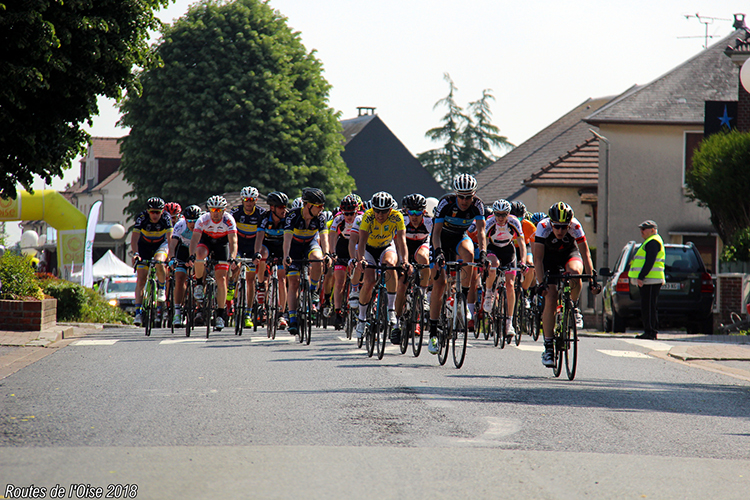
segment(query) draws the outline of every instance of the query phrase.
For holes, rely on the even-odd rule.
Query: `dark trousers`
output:
[[[661,284],[655,284],[651,285],[644,285],[640,288],[641,304],[642,318],[645,334],[657,334],[658,325],[657,304],[659,292],[660,292]]]

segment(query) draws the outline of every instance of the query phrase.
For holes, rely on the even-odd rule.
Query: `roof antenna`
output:
[[[704,38],[704,43],[703,48],[706,49],[708,48],[708,39],[716,37],[718,35],[708,35],[708,26],[715,21],[732,21],[732,19],[720,18],[707,16],[703,16],[697,13],[693,15],[685,15],[684,17],[689,20],[691,18],[696,18],[699,22],[705,26],[705,34],[702,36],[682,36],[676,38]]]

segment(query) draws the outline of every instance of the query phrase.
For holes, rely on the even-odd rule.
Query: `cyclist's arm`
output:
[[[176,255],[176,249],[180,241],[178,237],[173,237],[169,239],[168,246],[168,260],[174,258]]]
[[[138,242],[140,238],[140,232],[135,230],[134,230],[131,235],[131,251],[132,251],[134,255],[139,253]]]
[[[293,235],[292,231],[285,231],[284,235],[283,246],[283,257],[285,261],[289,257],[291,245],[293,239]]]
[[[348,248],[350,258],[356,258],[356,248],[359,236],[359,232],[352,231],[350,232]]]
[[[536,276],[537,283],[542,283],[544,276],[545,272],[543,262],[545,251],[544,244],[536,242],[533,244],[533,248],[534,268]]]
[[[328,247],[333,250],[335,251],[336,247],[336,243],[339,236],[339,232],[331,228],[329,229],[328,240]]]
[[[196,254],[196,250],[202,234],[202,231],[200,231],[196,229],[195,231],[194,229],[191,239],[189,249],[189,255],[191,256]]]
[[[486,237],[487,239],[486,228],[486,223],[484,219],[480,219],[476,221],[477,233],[477,240],[478,246],[480,251],[486,251],[487,247],[487,242]]]
[[[520,263],[525,264],[527,259],[526,260],[527,254],[527,250],[523,235],[520,235],[515,238],[515,240],[518,244],[519,251],[520,255]]]
[[[409,263],[408,253],[405,234],[406,234],[405,230],[397,230],[394,238],[399,262],[404,263]]]
[[[443,222],[436,222],[433,224],[432,241],[432,245],[433,249],[441,248],[441,237],[443,226]]]
[[[237,256],[238,248],[237,233],[235,232],[228,233],[229,254],[230,260],[234,260]]]
[[[359,244],[357,250],[357,260],[359,261],[363,260],[366,248],[366,243],[368,240],[370,232],[366,230],[360,228],[359,233],[359,240],[363,244]]]
[[[319,242],[323,255],[325,256],[328,252],[329,245],[328,244],[328,234],[326,234],[321,231],[320,234]]]
[[[585,271],[585,274],[593,274],[593,264],[587,240],[584,238],[577,242],[577,245],[583,261]]]

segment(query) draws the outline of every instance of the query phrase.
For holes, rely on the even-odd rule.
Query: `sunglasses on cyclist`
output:
[[[506,217],[510,214],[507,212],[494,212],[494,215],[497,217]]]
[[[353,216],[357,213],[352,211],[353,212],[343,212],[343,215],[346,216]]]
[[[472,200],[474,197],[474,195],[459,195],[461,194],[457,195],[457,198],[463,200]]]
[[[561,230],[562,229],[567,229],[569,228],[569,224],[553,224],[553,228]]]
[[[197,221],[197,219],[186,219],[186,223],[196,223]]]
[[[222,208],[209,208],[210,212],[214,213],[219,212],[221,212],[225,210]]]
[[[154,214],[161,214],[162,212],[162,210],[158,210],[152,209],[153,210],[148,210],[149,213]]]
[[[377,214],[386,214],[390,212],[391,210],[390,208],[382,209],[377,209],[373,208],[374,212]]]
[[[310,203],[310,206],[313,207],[321,208],[321,210],[324,206],[324,204],[316,204]]]
[[[422,210],[408,210],[409,215],[413,215],[415,216],[424,214]]]
[[[257,198],[253,197],[242,197],[243,201],[256,201]]]

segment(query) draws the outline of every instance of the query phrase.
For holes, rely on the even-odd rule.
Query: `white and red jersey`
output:
[[[512,215],[508,215],[505,225],[499,225],[493,215],[487,221],[486,231],[490,244],[499,247],[503,247],[511,244],[514,239],[519,236],[523,236],[523,231],[521,223],[518,218]]]
[[[211,219],[211,213],[205,213],[196,221],[194,232],[205,235],[214,239],[218,239],[226,237],[230,234],[237,234],[237,226],[233,216],[225,212],[220,222],[216,223]]]

